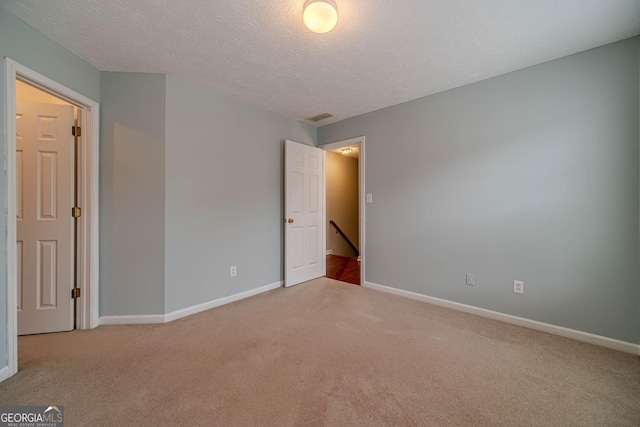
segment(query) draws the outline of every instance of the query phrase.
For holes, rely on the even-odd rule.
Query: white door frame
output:
[[[6,192],[8,201],[6,222],[7,236],[6,248],[7,256],[7,351],[8,361],[6,377],[14,375],[18,371],[17,338],[17,311],[16,218],[16,133],[15,128],[16,106],[16,80],[20,80],[58,97],[78,107],[78,114],[82,116],[84,142],[78,149],[78,203],[82,210],[82,214],[78,221],[76,243],[78,251],[77,267],[78,279],[78,286],[81,290],[81,296],[78,301],[77,324],[80,329],[90,329],[98,326],[99,296],[99,104],[92,100],[6,57],[4,57],[6,98],[5,111],[7,184]]]
[[[360,149],[358,161],[359,181],[359,241],[360,263],[360,285],[364,287],[365,283],[365,209],[366,205],[365,170],[365,136],[356,137],[319,146],[326,151],[360,144]],[[324,248],[326,254],[326,231],[325,229]],[[326,222],[326,199],[325,199],[324,216]],[[326,172],[325,174],[325,186],[326,184]],[[325,161],[323,168],[327,165]],[[326,189],[325,191],[325,198],[326,198]]]

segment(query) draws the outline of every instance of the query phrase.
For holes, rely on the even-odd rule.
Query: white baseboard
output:
[[[326,255],[331,255],[333,254],[333,250],[331,249],[327,250],[326,251]]]
[[[271,284],[267,285],[247,291],[239,293],[207,302],[171,312],[165,315],[165,323],[198,313],[204,311],[227,304],[247,298],[275,289],[282,287],[283,282],[276,282]]]
[[[0,369],[0,382],[1,382],[9,378],[10,377],[9,373],[9,369],[8,365]]]
[[[166,323],[204,311],[240,300],[281,287],[283,282],[276,282],[264,286],[225,297],[192,306],[177,310],[167,314],[153,315],[127,315],[105,316],[100,317],[100,325],[123,325],[146,324],[159,324]]]
[[[640,355],[640,344],[635,344],[576,330],[519,317],[498,312],[429,296],[413,292],[385,286],[369,282],[365,282],[364,287],[432,304],[512,324],[552,334],[574,339],[580,341],[605,347],[629,353],[636,355]]]
[[[111,316],[100,316],[99,321],[100,326],[109,325],[124,325],[147,324],[158,324],[165,323],[164,319],[164,315],[115,315]]]

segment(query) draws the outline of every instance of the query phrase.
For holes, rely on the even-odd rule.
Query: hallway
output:
[[[326,277],[352,284],[360,285],[360,266],[357,258],[353,258],[336,255],[327,255],[326,266]]]

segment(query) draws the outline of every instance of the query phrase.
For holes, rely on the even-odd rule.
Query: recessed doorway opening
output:
[[[326,277],[352,284],[360,285],[364,283],[364,170],[364,137],[358,137],[321,146],[326,152],[326,201],[325,205],[326,213]]]

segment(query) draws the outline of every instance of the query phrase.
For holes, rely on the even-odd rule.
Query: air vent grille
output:
[[[306,120],[314,122],[316,122],[327,119],[333,117],[334,117],[334,115],[329,113],[324,113],[311,117],[307,118]]]

